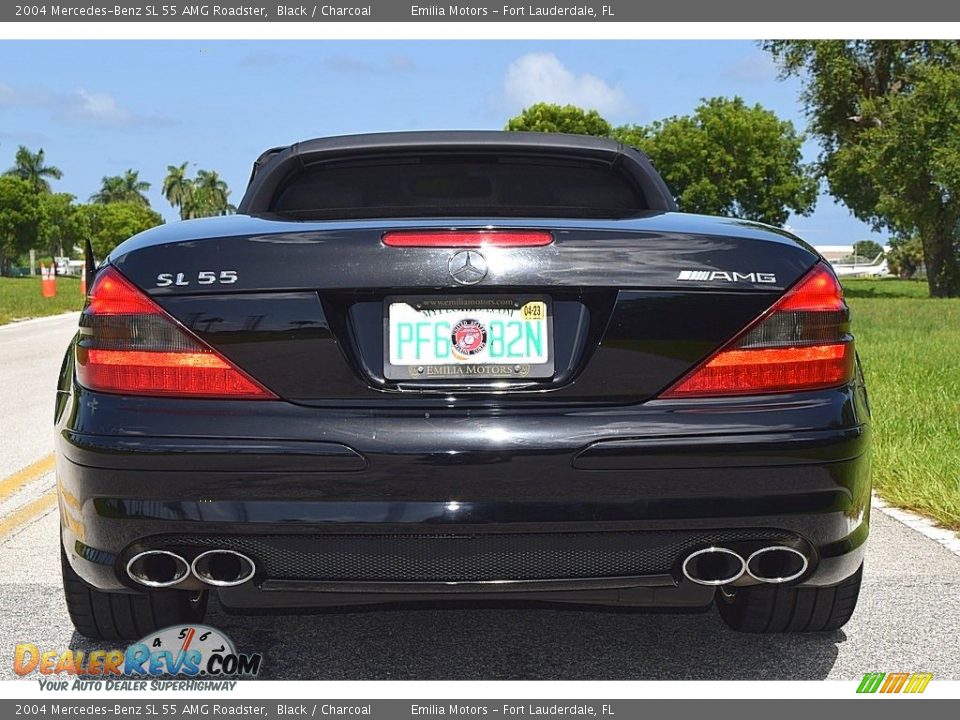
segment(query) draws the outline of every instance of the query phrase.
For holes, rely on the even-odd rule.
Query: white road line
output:
[[[960,556],[960,537],[955,532],[937,526],[933,520],[913,512],[891,506],[875,494],[871,505],[881,512],[903,524],[927,538],[936,542],[954,554]]]

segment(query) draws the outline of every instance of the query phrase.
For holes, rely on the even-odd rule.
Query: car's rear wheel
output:
[[[717,593],[717,605],[721,617],[728,626],[737,631],[753,633],[808,632],[828,631],[840,628],[849,620],[855,609],[861,585],[862,564],[856,573],[835,586],[825,587],[796,587],[765,585],[723,590]]]
[[[61,564],[66,604],[72,622],[77,631],[88,638],[113,641],[122,640],[136,640],[165,627],[183,623],[194,623],[202,621],[206,610],[207,592],[190,593],[185,591],[169,590],[150,591],[142,594],[105,592],[92,588],[77,575],[69,563],[61,546]]]

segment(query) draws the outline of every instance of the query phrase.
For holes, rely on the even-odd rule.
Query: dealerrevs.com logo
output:
[[[123,649],[82,651],[78,650],[44,650],[31,643],[17,644],[14,654],[13,672],[22,677],[39,673],[41,685],[46,689],[113,689],[122,690],[181,689],[230,690],[236,683],[226,678],[255,677],[260,671],[263,655],[238,653],[232,641],[222,632],[208,625],[171,626],[149,635]],[[184,678],[188,680],[161,681],[157,678]]]

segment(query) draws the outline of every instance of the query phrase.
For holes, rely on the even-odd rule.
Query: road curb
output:
[[[20,320],[16,320],[0,325],[0,332],[9,329],[35,325],[56,320],[60,320],[70,316],[79,316],[80,311],[69,311],[63,313],[35,318]]]
[[[891,506],[876,495],[872,496],[872,506],[881,512],[922,535],[927,538],[936,542],[954,554],[960,557],[960,536],[953,531],[937,526],[933,520],[913,512]]]

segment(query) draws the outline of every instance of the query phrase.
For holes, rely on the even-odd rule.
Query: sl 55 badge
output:
[[[222,270],[218,271],[201,271],[197,273],[195,279],[191,274],[189,279],[187,273],[158,273],[156,283],[157,287],[178,286],[188,286],[192,284],[203,285],[212,285],[216,284],[227,285],[236,283],[238,279],[238,273],[234,270]]]

